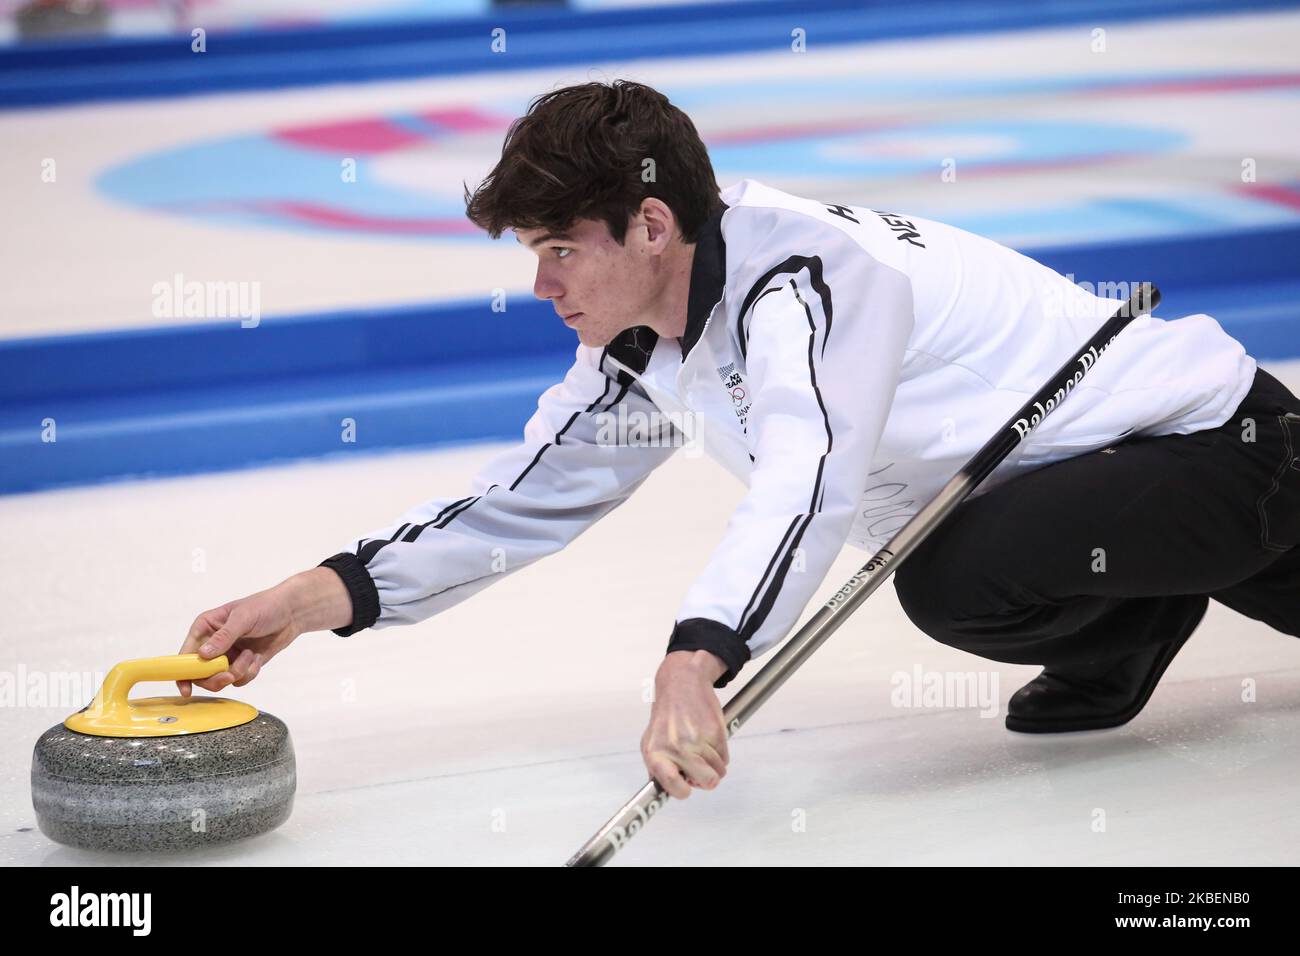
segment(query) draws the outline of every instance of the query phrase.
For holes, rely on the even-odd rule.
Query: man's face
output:
[[[539,257],[533,293],[540,299],[550,300],[557,313],[576,331],[582,345],[601,348],[626,329],[641,324],[649,306],[659,292],[661,280],[647,245],[647,232],[639,214],[630,218],[624,245],[616,243],[603,220],[578,219],[563,235],[543,229],[515,229],[517,238]]]

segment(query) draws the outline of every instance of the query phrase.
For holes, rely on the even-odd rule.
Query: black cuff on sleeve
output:
[[[353,621],[349,626],[332,630],[338,636],[348,636],[363,629],[371,627],[378,618],[380,610],[378,590],[367,568],[355,554],[348,552],[341,552],[320,563],[319,567],[329,567],[340,576],[350,596],[353,609]]]
[[[715,689],[725,687],[737,674],[750,657],[750,649],[735,630],[720,623],[706,618],[691,618],[675,624],[666,653],[685,650],[706,650],[721,658],[727,666],[727,671],[714,684]]]

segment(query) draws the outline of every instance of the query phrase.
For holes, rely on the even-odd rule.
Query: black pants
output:
[[[1224,426],[1187,435],[1135,438],[1024,474],[964,503],[895,572],[895,586],[905,612],[921,630],[942,643],[1000,662],[1093,667],[1189,634],[1204,616],[1210,598],[1290,635],[1300,636],[1300,400],[1270,374],[1260,369],[1248,394]]]

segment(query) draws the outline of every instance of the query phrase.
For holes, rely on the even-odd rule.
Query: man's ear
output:
[[[643,221],[642,228],[646,229],[646,240],[655,252],[662,252],[677,232],[677,225],[674,213],[662,200],[653,197],[649,197],[643,200],[639,211]]]

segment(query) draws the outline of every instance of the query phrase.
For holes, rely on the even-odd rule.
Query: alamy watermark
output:
[[[1091,318],[1095,316],[1097,305],[1095,301],[1077,294],[1054,279],[1042,288],[1042,302],[1044,314],[1052,318]],[[1079,292],[1116,302],[1116,307],[1123,302],[1127,302],[1145,284],[1138,281],[1103,281],[1095,283],[1087,280],[1076,281],[1074,273],[1069,273],[1064,276]]]
[[[151,931],[151,913],[152,895],[148,892],[83,892],[78,885],[72,885],[69,891],[54,894],[50,899],[51,908],[49,922],[51,926],[67,928],[86,927],[120,927],[130,929],[134,936],[148,936]]]
[[[910,671],[897,671],[889,678],[893,689],[889,697],[893,707],[949,709],[956,708],[978,708],[982,718],[997,717],[999,710],[999,673],[995,671],[924,671],[919,663]]]
[[[176,273],[172,280],[155,282],[152,287],[152,313],[155,318],[241,318],[241,326],[247,328],[256,327],[260,321],[260,281],[206,281],[188,280],[180,273]]]
[[[105,677],[103,672],[81,672],[29,670],[21,663],[15,671],[0,671],[0,708],[34,708],[57,707],[61,709],[79,709],[94,698]]]
[[[616,411],[601,412],[596,415],[597,429],[595,441],[597,445],[653,447],[683,447],[689,457],[697,457],[704,452],[698,438],[700,424],[698,414],[690,410],[664,412],[657,409],[649,412],[628,409],[625,405],[619,405]]]

